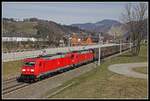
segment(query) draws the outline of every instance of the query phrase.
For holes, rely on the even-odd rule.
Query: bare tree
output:
[[[146,31],[142,31],[145,30],[144,25],[145,24],[144,21],[146,19],[147,15],[147,4],[145,3],[140,3],[136,4],[127,4],[125,7],[125,11],[122,15],[122,18],[125,23],[125,28],[128,30],[130,39],[133,44],[136,47],[132,48],[132,51],[131,51],[133,55],[137,56],[139,53],[140,49],[140,45],[142,38],[143,40],[143,36],[142,34]]]

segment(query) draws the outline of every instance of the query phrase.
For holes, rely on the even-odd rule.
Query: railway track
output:
[[[16,77],[14,77],[7,79],[3,80],[2,84],[3,83],[4,84],[15,81],[16,79]]]
[[[25,87],[31,85],[29,83],[19,82],[17,82],[16,77],[13,77],[6,80],[3,80],[2,85],[3,83],[2,94],[3,95],[8,94],[12,92]],[[103,59],[110,56],[119,53],[117,52],[118,53],[113,53],[102,57],[102,59]],[[65,70],[62,72],[56,73],[50,76],[54,76],[58,74],[63,73],[67,71],[68,71],[68,70],[67,68],[66,70]],[[69,70],[70,70],[74,69],[76,68],[70,68]],[[122,50],[125,51],[129,49],[124,49],[126,50]],[[81,66],[76,66],[79,67]]]
[[[16,78],[13,78],[5,80],[3,82],[2,92],[2,95],[4,95],[8,93],[10,93],[14,91],[29,85],[29,83],[25,83],[17,82]]]

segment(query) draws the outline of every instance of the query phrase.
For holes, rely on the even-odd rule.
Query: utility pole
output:
[[[131,50],[131,36],[130,38],[130,52]]]
[[[68,47],[70,47],[70,42],[71,38],[69,34],[69,37],[68,40],[69,38]]]
[[[70,35],[68,35],[68,44],[67,42],[68,46],[68,53],[70,50]]]
[[[115,35],[116,33],[114,31],[114,44],[115,42],[115,38],[116,40]]]
[[[69,42],[68,47],[70,47],[70,36],[69,38]]]
[[[120,37],[120,55],[122,51],[122,41]]]
[[[98,64],[100,67],[100,62],[101,52],[100,43],[101,39],[100,41],[101,36],[101,32],[99,35],[99,55]]]

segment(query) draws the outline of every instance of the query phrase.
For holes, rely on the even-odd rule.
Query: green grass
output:
[[[130,53],[126,53],[120,56],[104,61],[101,65],[101,66],[89,72],[71,80],[66,82],[62,87],[67,85],[71,83],[71,82],[75,82],[75,84],[70,87],[51,97],[48,98],[147,98],[148,94],[147,93],[147,80],[143,79],[139,79],[130,77],[123,76],[118,74],[116,74],[107,70],[107,67],[112,64],[123,63],[142,62],[148,61],[147,60],[147,47],[143,46],[142,45],[141,50],[139,56],[131,57],[131,55]],[[55,90],[61,88],[59,87],[57,88],[55,88]]]
[[[32,34],[36,32],[36,29],[34,29],[34,26],[38,23],[34,22],[18,22],[20,23],[16,23],[16,25],[18,32],[24,32],[31,33]]]
[[[147,67],[140,67],[136,68],[133,68],[134,71],[146,74],[148,73]]]
[[[16,61],[4,62],[1,64],[3,65],[2,69],[3,73],[2,71],[3,79],[11,78],[9,77],[13,76],[18,75],[20,72],[22,64],[22,61],[18,60],[20,61]]]
[[[37,25],[37,22],[12,22],[10,23],[5,23],[3,29],[4,32],[13,30],[14,27],[11,26],[15,26],[15,30],[20,33],[23,33],[21,32],[31,34],[36,33],[37,30],[33,27]]]

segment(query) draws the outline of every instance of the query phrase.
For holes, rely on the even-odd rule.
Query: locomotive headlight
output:
[[[26,71],[26,69],[22,69],[22,71]]]
[[[34,72],[34,69],[31,69],[31,72]]]

